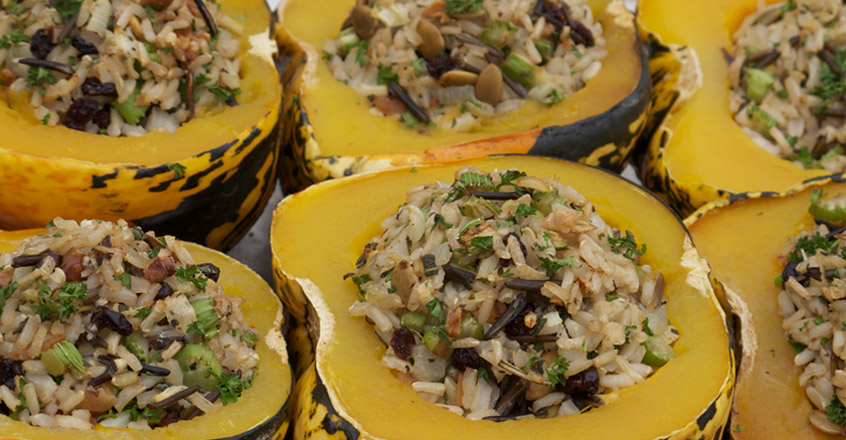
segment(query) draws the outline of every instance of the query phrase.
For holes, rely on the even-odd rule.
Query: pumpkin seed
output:
[[[479,100],[495,106],[501,99],[503,88],[503,81],[502,74],[499,68],[495,64],[490,64],[483,69],[476,82],[475,89],[475,96]]]
[[[421,20],[417,27],[417,33],[421,36],[422,40],[419,50],[424,57],[430,60],[435,57],[443,51],[445,47],[445,43],[443,37],[437,27],[427,20]]]
[[[445,73],[441,76],[439,81],[441,85],[445,87],[454,86],[472,85],[476,83],[479,76],[475,73],[459,70],[452,70]]]
[[[373,17],[371,9],[367,6],[361,5],[357,5],[352,9],[351,16],[351,22],[358,36],[363,39],[368,39],[374,35],[378,28],[378,21]]]

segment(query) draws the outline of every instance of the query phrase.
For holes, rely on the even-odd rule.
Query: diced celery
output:
[[[533,66],[524,60],[514,54],[508,55],[508,57],[502,67],[502,71],[512,80],[528,88],[534,87]]]
[[[774,83],[774,79],[770,74],[763,70],[755,68],[750,68],[746,70],[746,75],[745,79],[747,96],[759,103],[761,102]]]

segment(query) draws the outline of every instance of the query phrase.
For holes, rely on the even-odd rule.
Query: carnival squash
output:
[[[788,343],[778,311],[777,296],[780,289],[773,281],[782,274],[783,266],[777,260],[789,239],[801,231],[813,228],[815,219],[807,212],[813,190],[818,187],[830,193],[846,192],[846,184],[842,175],[812,179],[782,194],[766,193],[739,194],[704,206],[686,220],[698,249],[711,265],[712,273],[726,287],[720,293],[740,322],[742,353],[740,358],[737,387],[732,413],[731,430],[733,437],[739,439],[814,439],[833,438],[811,427],[807,417],[812,407],[799,383],[801,369],[794,364],[795,351]]]
[[[651,46],[650,68],[654,84],[654,104],[647,134],[648,146],[641,171],[644,184],[670,203],[679,212],[686,215],[707,202],[729,194],[751,191],[782,191],[811,177],[823,174],[823,170],[807,170],[767,152],[746,136],[735,122],[729,107],[729,82],[728,65],[722,54],[722,48],[731,49],[731,36],[747,16],[755,11],[759,2],[755,0],[717,0],[706,2],[682,2],[671,0],[644,0],[639,3],[639,24]]]
[[[297,323],[298,342],[291,349],[299,353],[297,371],[301,371],[296,387],[294,438],[409,438],[411,432],[415,439],[472,438],[494,439],[540,437],[556,432],[573,439],[720,438],[728,414],[734,377],[734,361],[725,318],[709,282],[706,265],[693,248],[687,232],[672,212],[651,194],[603,170],[561,160],[520,155],[483,158],[457,163],[380,171],[317,184],[282,201],[275,211],[270,237],[278,292]],[[395,210],[409,188],[433,181],[453,181],[455,171],[465,164],[487,171],[515,168],[536,176],[554,176],[590,199],[602,217],[614,227],[630,230],[649,245],[646,261],[666,276],[670,321],[682,334],[674,347],[677,356],[642,384],[608,395],[603,406],[583,414],[558,418],[496,422],[468,420],[421,400],[408,384],[400,381],[380,362],[385,348],[365,320],[351,317],[347,310],[356,298],[355,286],[342,276],[353,269],[363,244],[379,232],[381,220]]]
[[[111,220],[122,218],[161,234],[165,233],[220,249],[230,248],[247,232],[262,210],[272,192],[278,160],[278,122],[282,91],[272,57],[276,47],[267,37],[271,16],[264,1],[256,0],[232,0],[222,3],[222,10],[231,17],[246,16],[241,44],[241,93],[238,98],[239,105],[226,108],[217,114],[188,121],[173,133],[152,133],[138,137],[112,137],[81,132],[62,126],[48,126],[6,105],[0,105],[0,126],[4,132],[0,145],[0,228],[13,229],[43,226],[55,216],[77,219],[96,217]]]
[[[291,59],[283,78],[285,86],[283,137],[287,162],[283,163],[282,182],[286,190],[298,189],[315,181],[351,175],[365,171],[409,164],[438,163],[502,153],[524,153],[576,160],[620,172],[630,158],[634,144],[644,125],[649,104],[650,83],[644,54],[635,29],[632,14],[626,10],[621,0],[593,0],[589,2],[597,19],[604,23],[608,52],[599,74],[588,82],[586,87],[551,107],[528,100],[519,108],[487,120],[479,131],[465,133],[436,129],[423,136],[392,119],[369,113],[370,104],[351,88],[335,79],[319,55],[325,40],[336,37],[341,24],[355,4],[355,0],[335,0],[320,2],[305,0],[287,0],[280,5],[276,36],[282,52]]]
[[[292,403],[291,397],[293,382],[291,369],[288,360],[286,344],[281,332],[283,321],[283,308],[274,293],[257,274],[247,267],[222,253],[191,243],[185,243],[187,249],[197,261],[210,262],[221,269],[220,283],[227,294],[245,299],[241,306],[246,323],[259,331],[260,337],[256,347],[260,360],[252,387],[246,390],[236,402],[224,406],[211,413],[186,421],[182,421],[150,431],[141,431],[100,427],[87,431],[51,429],[41,428],[0,416],[0,436],[7,438],[35,440],[40,439],[52,439],[70,435],[75,439],[216,439],[220,438],[244,440],[251,439],[275,439],[284,437],[289,427]],[[19,231],[0,231],[0,252],[11,252],[19,247],[22,240],[44,230],[23,230]]]

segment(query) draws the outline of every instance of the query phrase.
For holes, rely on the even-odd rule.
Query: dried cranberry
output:
[[[73,129],[84,131],[87,123],[92,120],[99,109],[99,103],[95,100],[91,98],[80,98],[78,99],[74,100],[65,116],[65,125]]]
[[[401,327],[394,332],[391,341],[391,346],[393,349],[396,356],[406,361],[410,355],[415,344],[415,339],[413,333],[406,327]]]
[[[82,38],[77,36],[72,39],[71,44],[82,55],[96,55],[99,53],[98,50],[94,44],[87,41]]]
[[[220,269],[212,263],[203,263],[198,265],[198,269],[209,279],[216,282],[218,281],[220,273]]]
[[[23,372],[19,363],[10,359],[4,357],[0,357],[0,385],[5,385],[11,390],[15,390],[15,376],[23,376]]]
[[[458,348],[453,350],[451,358],[451,365],[462,371],[468,368],[478,369],[480,365],[480,359],[477,352],[474,348]]]
[[[94,322],[101,328],[107,328],[114,331],[123,336],[129,336],[134,330],[132,325],[124,315],[118,312],[113,311],[109,309],[104,309],[95,317]]]
[[[88,95],[107,96],[116,97],[118,96],[115,84],[113,83],[101,83],[100,80],[95,77],[88,77],[82,85],[82,90],[83,94]]]
[[[452,58],[447,54],[441,54],[427,62],[426,66],[430,75],[436,79],[438,79],[445,73],[456,68],[456,65]]]
[[[525,325],[525,316],[531,311],[531,307],[524,307],[520,313],[512,320],[506,325],[504,329],[505,333],[509,336],[523,336],[531,334],[531,329]]]
[[[569,395],[573,396],[590,397],[596,394],[599,388],[599,379],[597,371],[595,367],[591,367],[575,375],[568,377],[562,391]]]
[[[32,36],[30,44],[30,50],[34,57],[45,60],[49,53],[54,49],[55,45],[52,40],[52,28],[47,29],[40,29]]]

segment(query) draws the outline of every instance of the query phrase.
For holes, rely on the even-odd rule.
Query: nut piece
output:
[[[450,70],[442,75],[439,80],[439,82],[443,87],[456,86],[471,85],[477,83],[478,75],[470,72],[459,70]]]
[[[423,40],[419,48],[420,52],[428,61],[440,54],[445,49],[445,42],[438,28],[430,22],[426,20],[421,20],[418,25],[416,30]]]
[[[378,21],[373,16],[371,10],[368,6],[358,5],[352,9],[351,16],[351,21],[357,35],[362,39],[368,39],[374,35],[378,28]]]
[[[475,86],[475,94],[476,98],[493,106],[497,105],[501,99],[503,88],[503,83],[502,74],[499,68],[495,64],[490,64],[483,69],[479,76]]]

